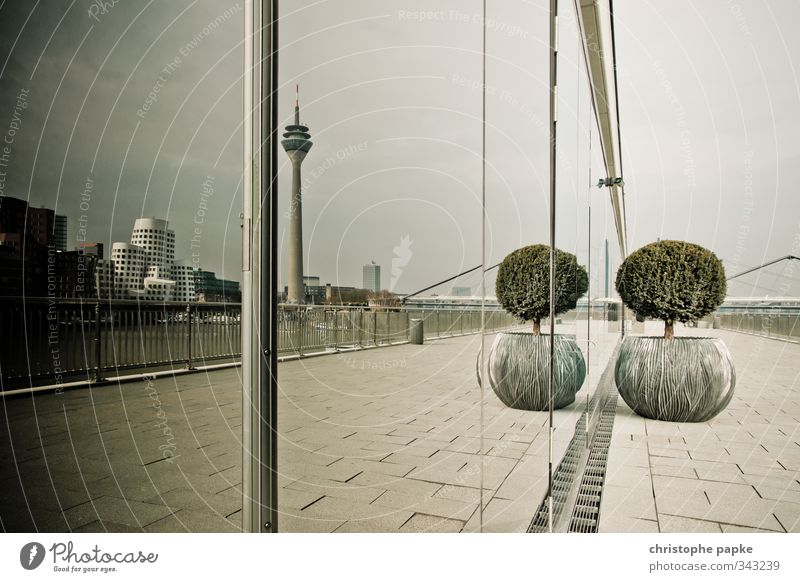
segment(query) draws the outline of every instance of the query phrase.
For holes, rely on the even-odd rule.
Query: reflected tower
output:
[[[299,86],[296,86],[294,124],[286,126],[286,131],[283,135],[282,145],[292,164],[292,193],[290,204],[288,283],[287,302],[292,303],[304,303],[305,293],[303,279],[303,259],[301,169],[302,162],[313,144],[310,140],[309,128],[300,124],[299,105]]]

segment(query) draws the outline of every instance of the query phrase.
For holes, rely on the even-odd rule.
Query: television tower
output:
[[[300,124],[299,103],[299,85],[296,85],[294,124],[286,126],[286,131],[283,135],[282,145],[292,164],[292,194],[290,204],[289,248],[288,271],[288,287],[287,302],[292,303],[305,303],[305,291],[303,277],[302,205],[301,181],[301,166],[303,161],[313,144],[310,140],[309,128]]]

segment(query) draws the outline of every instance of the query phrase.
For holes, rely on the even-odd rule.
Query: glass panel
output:
[[[479,180],[480,92],[453,81],[453,73],[470,80],[480,78],[479,27],[459,25],[456,21],[421,22],[405,9],[386,16],[386,9],[364,1],[343,6],[318,3],[299,9],[284,2],[281,15],[280,126],[287,136],[280,154],[280,292],[279,437],[278,452],[280,531],[453,531],[478,530],[480,405],[475,370],[480,322],[476,273],[442,282],[480,264],[480,185]],[[443,37],[452,38],[465,50],[434,48]]]
[[[3,63],[0,104],[5,136],[0,193],[0,380],[5,422],[0,434],[2,457],[0,516],[3,531],[227,531],[240,529],[241,472],[239,295],[241,272],[241,151],[242,3],[201,1],[189,7],[182,3],[80,3],[39,6],[17,1],[2,4],[0,23],[0,59]],[[209,365],[204,374],[183,373]]]

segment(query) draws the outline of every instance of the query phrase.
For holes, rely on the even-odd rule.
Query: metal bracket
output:
[[[623,178],[619,177],[614,178],[609,177],[605,178],[601,178],[598,182],[597,187],[599,188],[615,186],[624,186]]]

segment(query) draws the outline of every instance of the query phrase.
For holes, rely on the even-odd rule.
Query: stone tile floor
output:
[[[545,492],[547,467],[546,414],[505,409],[489,390],[485,408],[484,455],[480,455],[480,392],[475,379],[475,359],[479,345],[478,335],[437,340],[422,346],[402,345],[280,363],[279,448],[281,531],[471,531],[478,530],[481,476],[484,484],[484,530],[523,532]],[[239,531],[241,520],[241,382],[239,369],[208,372],[2,400],[4,426],[0,435],[1,526],[6,531]],[[565,448],[580,412],[578,403],[558,413],[555,454]],[[589,385],[597,381],[602,363],[598,360],[592,367]]]
[[[739,333],[713,330],[724,339],[734,359],[737,377],[734,399],[724,412],[707,423],[670,423],[647,420],[634,415],[620,398],[617,410],[600,513],[600,532],[800,532],[800,345]]]
[[[438,340],[422,346],[403,345],[288,362],[280,364],[279,441],[280,531],[361,532],[477,531],[483,471],[484,531],[524,531],[547,488],[547,414],[504,408],[489,390],[485,400],[484,456],[480,454],[480,392],[474,377],[477,335]],[[241,387],[240,370],[233,369],[1,400],[3,424],[0,434],[0,528],[6,531],[241,531]],[[616,421],[601,514],[601,531],[785,531],[799,531],[800,487],[798,480],[798,345],[720,331],[732,350],[739,376],[735,400],[724,414],[703,426],[657,423],[637,418],[621,402]],[[566,448],[584,397],[556,414],[555,457]],[[605,339],[593,348],[590,378],[595,383],[612,352],[613,340]]]

